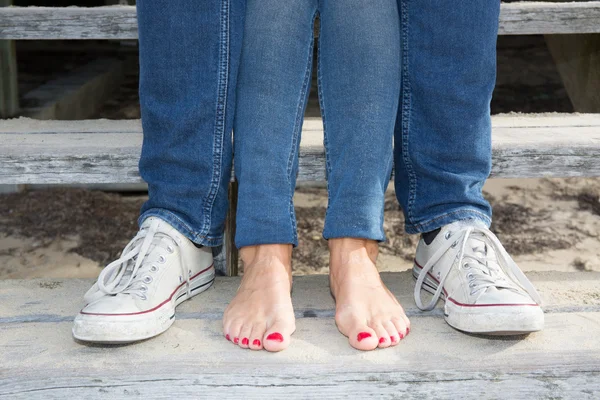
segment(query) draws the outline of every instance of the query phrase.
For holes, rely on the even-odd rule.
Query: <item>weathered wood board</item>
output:
[[[174,327],[157,338],[127,346],[87,346],[73,341],[70,331],[72,319],[82,305],[82,296],[92,282],[85,280],[52,280],[0,281],[0,399],[111,398],[115,397],[256,399],[273,398],[304,399],[308,398],[463,399],[529,398],[596,399],[600,396],[600,302],[598,283],[600,273],[589,272],[528,274],[546,302],[546,326],[544,331],[524,337],[487,338],[462,334],[445,324],[441,307],[425,314],[417,311],[412,300],[412,278],[409,272],[383,274],[383,279],[404,305],[412,323],[411,334],[396,348],[364,353],[351,349],[333,322],[334,306],[325,276],[296,277],[293,295],[298,327],[289,350],[276,354],[238,349],[222,337],[220,320],[224,309],[237,289],[239,278],[220,278],[210,290],[179,307]]]
[[[79,8],[75,7],[61,8],[47,8],[43,7],[17,8],[0,10],[0,39],[115,39],[137,39],[137,23],[135,6],[113,6],[108,7]],[[594,33],[600,32],[600,1],[557,4],[548,2],[523,2],[502,4],[499,33],[504,35]]]
[[[140,121],[117,121],[103,120],[81,121],[38,121],[22,118],[0,121],[0,183],[8,184],[65,183],[120,183],[141,182],[138,166],[142,140]],[[600,114],[550,114],[536,115],[508,114],[493,117],[493,164],[492,177],[544,177],[600,176]],[[323,181],[325,177],[325,155],[322,143],[322,124],[320,119],[308,119],[304,124],[300,158],[299,181]]]

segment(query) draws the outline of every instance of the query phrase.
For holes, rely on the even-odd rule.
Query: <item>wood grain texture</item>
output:
[[[142,140],[140,121],[115,121],[103,120],[81,121],[37,121],[22,118],[2,121],[0,128],[0,183],[8,184],[89,183],[122,183],[141,182],[138,166]],[[600,114],[552,114],[534,115],[508,114],[493,117],[493,162],[492,177],[512,178],[517,177],[557,177],[600,176]],[[308,119],[304,124],[300,158],[299,181],[323,181],[325,177],[325,155],[322,143],[323,133],[320,119]]]
[[[239,349],[224,339],[221,332],[221,315],[239,285],[239,278],[218,278],[213,288],[179,306],[175,324],[165,333],[153,339],[127,346],[87,346],[73,341],[70,330],[73,316],[82,305],[82,296],[92,282],[88,280],[54,280],[0,281],[0,399],[105,398],[139,397],[150,398],[195,398],[252,399],[275,398],[303,399],[307,398],[466,399],[526,398],[597,399],[600,394],[600,309],[597,284],[600,273],[592,272],[557,273],[549,272],[528,274],[547,304],[545,330],[525,337],[488,338],[462,334],[444,323],[442,308],[426,313],[417,311],[411,299],[413,281],[410,272],[383,274],[383,279],[404,305],[411,319],[411,334],[396,348],[366,353],[351,349],[333,322],[333,301],[330,296],[326,276],[296,277],[293,298],[297,313],[297,329],[289,349],[276,355]]]
[[[45,39],[137,39],[137,23],[135,6],[114,6],[107,7],[79,8],[75,7],[61,8],[50,8],[38,7],[20,8],[16,7],[0,10],[0,39],[36,40]],[[596,33],[600,32],[600,1],[557,4],[542,2],[526,2],[502,4],[499,33],[508,35],[527,34],[551,34]]]

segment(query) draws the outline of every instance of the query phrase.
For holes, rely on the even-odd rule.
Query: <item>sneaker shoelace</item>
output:
[[[457,266],[470,270],[467,275],[470,281],[470,294],[473,295],[479,291],[492,287],[527,292],[537,304],[541,305],[541,298],[531,283],[506,251],[498,239],[489,229],[476,226],[465,226],[456,233],[453,241],[449,240],[438,249],[423,267],[418,277],[415,287],[414,296],[417,307],[424,311],[432,310],[437,303],[444,289],[444,284],[452,268],[448,268],[444,275],[440,277],[438,287],[431,301],[424,307],[421,297],[421,289],[429,272],[446,252],[459,248],[453,260],[458,259]],[[468,247],[469,243],[474,246]]]
[[[151,283],[152,277],[147,273],[159,271],[157,267],[148,263],[146,259],[149,253],[156,247],[164,248],[171,254],[174,250],[173,245],[178,247],[178,243],[169,236],[157,231],[161,221],[153,220],[149,227],[142,228],[124,249],[120,257],[106,266],[101,272],[95,284],[84,297],[88,304],[106,295],[129,294],[138,296],[142,299],[146,298],[145,293],[147,289],[146,284]],[[181,270],[187,282],[187,294],[190,295],[190,273],[186,269],[179,251]],[[165,256],[161,255],[158,262],[165,262]]]

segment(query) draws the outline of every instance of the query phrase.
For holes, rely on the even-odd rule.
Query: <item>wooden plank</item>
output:
[[[3,121],[0,129],[0,183],[10,184],[91,183],[122,183],[141,182],[138,166],[142,140],[140,121],[116,121],[102,120],[80,121],[38,121],[21,118]],[[508,114],[493,117],[493,162],[492,177],[506,178],[523,177],[559,177],[600,176],[600,114],[548,114],[534,115]],[[322,124],[320,119],[308,119],[304,124],[300,158],[299,181],[321,181],[325,179]]]
[[[575,35],[546,35],[545,38],[549,49],[553,57],[575,111],[589,113],[600,113],[600,34],[577,34]]]
[[[11,324],[69,322],[83,305],[83,296],[93,282],[85,279],[32,279],[19,281],[13,280],[0,280],[0,326],[5,327]],[[555,272],[526,272],[528,276],[543,298],[545,311],[550,314],[556,314],[572,312],[600,312],[600,290],[598,284],[600,280],[600,272]],[[297,318],[328,318],[334,316],[335,305],[328,288],[327,275],[312,275],[310,276],[294,277],[294,287],[292,296]],[[196,300],[181,304],[178,308],[177,320],[192,320],[201,319],[219,321],[225,308],[239,287],[241,278],[217,277],[215,286],[198,297],[200,303],[200,307]],[[437,317],[443,315],[441,304],[433,312],[421,313],[414,304],[413,297],[414,281],[410,271],[396,273],[382,272],[382,279],[403,305],[409,317],[424,315]]]
[[[7,118],[15,116],[19,109],[18,83],[17,72],[16,51],[14,41],[8,40],[0,40],[0,118]],[[0,0],[0,11],[11,5],[13,0]]]
[[[547,304],[545,330],[528,336],[493,339],[463,334],[451,328],[444,322],[442,308],[424,314],[416,310],[411,299],[413,281],[410,272],[383,274],[383,279],[407,309],[412,325],[411,334],[396,348],[366,353],[354,351],[336,329],[333,318],[333,307],[326,276],[296,277],[293,299],[297,312],[297,329],[289,349],[277,355],[239,349],[223,339],[221,331],[221,315],[239,285],[239,278],[218,278],[213,288],[180,306],[174,326],[158,338],[127,346],[87,346],[74,342],[71,336],[72,318],[82,304],[82,296],[92,282],[85,280],[52,280],[0,281],[0,398],[16,399],[77,398],[107,398],[144,395],[149,398],[289,398],[441,398],[536,398],[597,399],[600,394],[600,301],[597,284],[600,272],[553,273],[549,272],[528,274]]]
[[[239,271],[238,267],[239,257],[239,253],[235,243],[236,227],[236,216],[237,210],[238,190],[239,186],[237,181],[235,180],[229,184],[229,208],[226,222],[225,237],[226,263],[226,275],[231,277],[233,276],[237,276]]]
[[[126,63],[122,60],[110,58],[99,58],[63,76],[52,80],[29,92],[23,97],[24,103],[31,105],[23,110],[19,115],[35,119],[52,120],[79,120],[93,117],[104,103],[121,83],[125,75]]]
[[[0,10],[0,39],[36,40],[45,39],[137,39],[137,30],[136,11],[134,6],[113,6],[107,7],[79,8],[75,7],[61,8],[48,8],[44,7],[26,8],[17,7]],[[503,35],[542,34],[600,33],[600,1],[557,4],[542,2],[525,2],[502,4],[499,33]]]

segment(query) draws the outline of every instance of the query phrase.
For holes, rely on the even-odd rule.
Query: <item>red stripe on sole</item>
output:
[[[188,282],[184,282],[178,286],[165,301],[162,302],[154,308],[144,311],[132,313],[115,314],[99,313],[91,313],[80,311],[80,314],[88,315],[105,316],[126,316],[139,315],[147,313],[152,312],[160,308],[170,301],[171,301],[176,292]],[[194,279],[212,268],[213,268],[214,264],[210,264],[212,265],[201,271],[195,275],[190,278],[190,280]]]

